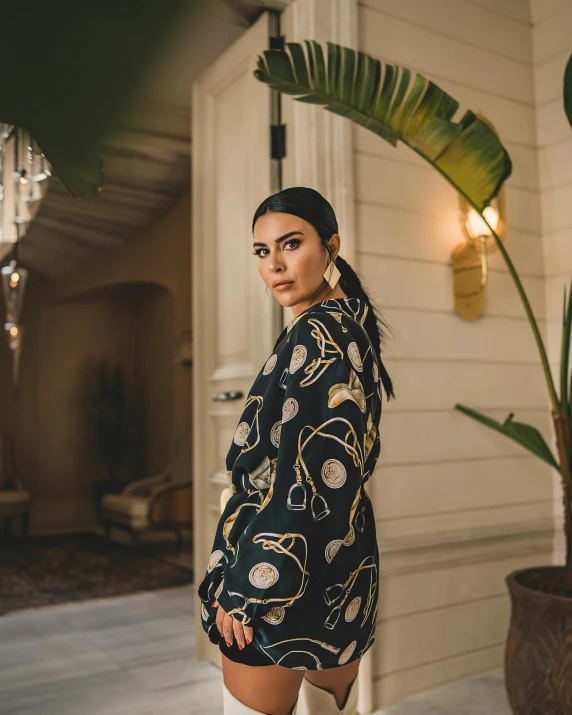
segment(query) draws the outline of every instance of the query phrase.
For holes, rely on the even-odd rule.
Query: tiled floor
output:
[[[420,695],[378,712],[377,715],[511,715],[511,711],[507,702],[504,687],[502,670],[498,669],[478,676],[453,683]]]
[[[67,604],[17,612],[0,618],[0,715],[161,715],[219,715],[223,712],[219,670],[205,662],[195,663],[193,609],[195,596],[193,587],[189,586],[122,597]]]
[[[196,595],[192,586],[126,596],[19,611],[0,618],[0,715],[222,715],[221,675],[219,670],[205,662],[195,662],[194,643],[195,639],[193,613]],[[495,672],[431,692],[377,713],[377,715],[508,715],[500,673]]]

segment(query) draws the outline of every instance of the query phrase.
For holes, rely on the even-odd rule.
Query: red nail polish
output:
[[[231,645],[231,643],[227,641],[226,640],[226,644],[229,648]]]
[[[251,643],[251,640],[247,639],[246,638],[246,643],[247,645]]]
[[[242,650],[243,648],[242,644],[238,644],[239,649]]]

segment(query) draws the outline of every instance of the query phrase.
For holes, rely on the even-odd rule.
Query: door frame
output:
[[[280,94],[282,121],[286,126],[286,155],[282,160],[282,188],[298,185],[310,186],[320,192],[330,201],[336,213],[342,244],[340,254],[355,267],[356,252],[355,185],[353,151],[354,126],[351,122],[318,106],[300,102]],[[280,34],[284,36],[286,42],[312,39],[322,44],[329,41],[358,50],[358,0],[250,0],[269,10],[280,11]],[[365,715],[370,715],[374,709],[373,669],[372,665],[373,647],[362,658],[359,671],[359,711]],[[283,327],[292,317],[282,310]],[[375,488],[373,484],[369,491],[373,498]],[[195,337],[200,326],[194,325]],[[195,580],[202,576],[197,572]],[[198,511],[203,505],[196,505]]]
[[[336,213],[341,241],[340,253],[352,266],[356,265],[355,183],[353,153],[353,139],[355,128],[351,121],[315,105],[299,102],[287,96],[282,106],[282,116],[286,126],[286,153],[283,170],[284,186],[303,185],[312,187],[324,195],[331,203]],[[286,42],[312,39],[323,45],[328,41],[359,50],[358,23],[358,0],[296,0],[288,4],[282,13],[281,31]],[[363,655],[358,673],[359,691],[358,710],[364,715],[374,713],[374,690],[373,647]],[[374,500],[375,489],[373,483],[369,491]]]

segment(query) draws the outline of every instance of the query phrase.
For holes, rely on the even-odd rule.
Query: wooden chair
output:
[[[14,444],[12,436],[2,435],[0,439],[0,519],[4,520],[4,530],[7,537],[12,535],[12,522],[14,518],[21,518],[21,532],[23,536],[28,536],[29,530],[30,492],[16,473],[14,465]]]
[[[190,436],[174,439],[168,465],[164,471],[154,476],[132,482],[118,495],[107,494],[102,499],[103,519],[106,536],[110,539],[112,527],[116,527],[131,531],[132,542],[136,540],[141,531],[173,531],[176,537],[179,551],[182,546],[182,528],[191,528],[193,507],[191,470],[192,466],[191,441]]]

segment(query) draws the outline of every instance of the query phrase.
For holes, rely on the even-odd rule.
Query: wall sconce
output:
[[[181,334],[181,338],[177,346],[177,361],[184,367],[188,367],[192,366],[193,349],[191,330],[184,330]]]
[[[466,320],[475,320],[481,315],[483,308],[483,292],[488,280],[488,270],[487,253],[498,250],[494,237],[489,228],[478,213],[461,195],[459,200],[461,229],[467,241],[456,246],[451,255],[452,260],[454,303],[455,310],[459,316]],[[506,231],[504,184],[497,197],[484,209],[483,215],[502,241]],[[494,126],[481,114],[477,113],[478,117],[496,133]]]

